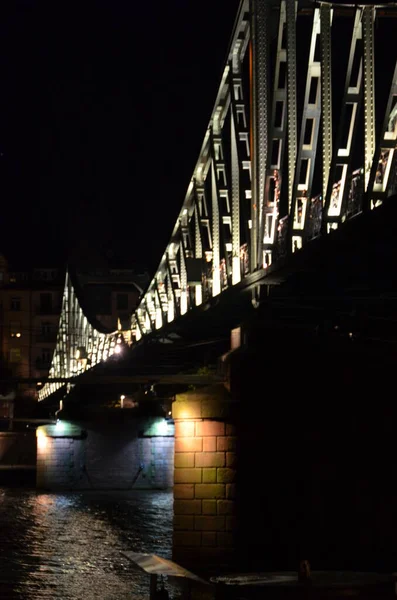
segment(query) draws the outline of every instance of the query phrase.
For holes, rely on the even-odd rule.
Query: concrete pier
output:
[[[229,559],[234,550],[234,539],[236,504],[236,429],[234,419],[234,406],[227,391],[223,385],[216,385],[196,391],[191,391],[177,396],[172,408],[172,412],[175,423],[174,519],[173,558],[185,564],[194,562],[197,557],[201,563]]]

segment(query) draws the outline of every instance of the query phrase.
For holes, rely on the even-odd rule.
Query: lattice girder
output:
[[[66,275],[56,344],[49,373],[49,380],[39,392],[39,401],[41,401],[61,388],[67,382],[115,354],[123,340],[121,331],[106,333],[97,330],[89,321],[81,307],[68,271]],[[51,383],[51,379],[57,380]]]

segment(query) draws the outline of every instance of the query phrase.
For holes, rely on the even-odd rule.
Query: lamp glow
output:
[[[48,440],[48,439],[44,431],[40,429],[37,429],[37,434],[36,432],[37,440],[37,446],[39,450],[45,450],[47,446]]]
[[[166,435],[168,432],[168,424],[166,420],[164,419],[156,424],[156,430],[159,436],[160,435]]]

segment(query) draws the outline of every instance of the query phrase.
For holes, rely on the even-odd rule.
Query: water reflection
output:
[[[148,578],[120,554],[122,550],[154,553],[171,558],[172,514],[172,492],[88,492],[68,494],[44,494],[28,490],[0,488],[0,599],[45,599],[52,598],[92,600],[97,599],[111,600],[133,598],[138,600],[148,597]]]

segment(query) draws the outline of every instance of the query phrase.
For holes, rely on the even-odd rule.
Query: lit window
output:
[[[17,297],[12,297],[11,300],[10,306],[10,310],[15,311],[20,311],[21,309],[21,298]]]
[[[13,337],[17,337],[17,338],[21,337],[21,323],[16,321],[11,321],[10,324],[10,336]]]
[[[20,362],[22,357],[20,348],[11,348],[10,351],[10,363],[18,363]]]

